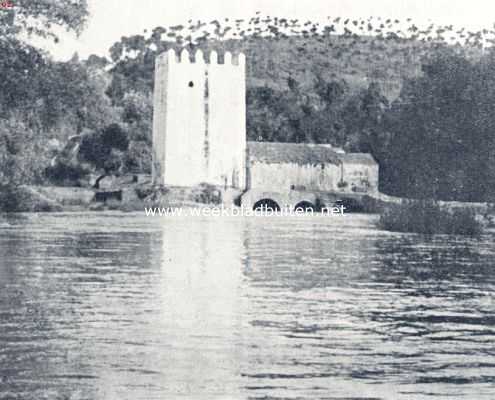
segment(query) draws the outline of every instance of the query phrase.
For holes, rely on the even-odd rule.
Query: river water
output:
[[[164,399],[446,399],[495,399],[495,234],[486,234],[481,240],[442,236],[427,237],[383,232],[375,228],[376,217],[368,215],[243,218],[162,218],[116,212],[112,213],[74,213],[4,216],[0,221],[0,399],[124,399],[141,400]]]

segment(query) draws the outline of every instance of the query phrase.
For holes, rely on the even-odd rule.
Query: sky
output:
[[[122,0],[89,0],[91,14],[85,30],[78,39],[73,35],[63,34],[59,44],[45,43],[41,44],[58,59],[62,60],[69,59],[76,51],[83,59],[92,54],[106,56],[111,45],[124,36],[143,34],[145,29],[149,31],[157,26],[166,26],[186,23],[189,19],[207,21],[226,18],[237,19],[241,18],[248,19],[260,11],[262,16],[276,16],[282,18],[297,18],[301,20],[324,21],[327,16],[336,17],[363,18],[374,17],[406,19],[411,17],[413,22],[422,26],[430,23],[441,24],[452,24],[457,27],[472,29],[492,28],[495,21],[495,0],[489,0],[123,0]]]

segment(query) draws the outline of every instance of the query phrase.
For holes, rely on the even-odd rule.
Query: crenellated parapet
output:
[[[246,185],[246,91],[245,87],[246,57],[242,53],[234,54],[228,51],[219,54],[216,50],[205,52],[198,48],[192,52],[187,48],[171,49],[157,56],[155,74],[153,132],[153,181],[174,186],[194,186],[204,182],[218,186],[244,189]]]
[[[178,52],[174,49],[170,49],[166,52],[160,54],[157,58],[158,63],[166,60],[168,63],[183,64],[205,64],[215,65],[238,66],[245,66],[246,58],[243,53],[233,54],[228,51],[224,52],[223,63],[221,63],[218,53],[214,50],[206,56],[200,48],[193,53],[191,53],[185,48]]]

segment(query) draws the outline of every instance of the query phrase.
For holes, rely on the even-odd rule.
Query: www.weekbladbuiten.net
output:
[[[284,217],[290,216],[295,217],[311,215],[320,215],[333,217],[346,215],[345,211],[346,207],[342,205],[330,207],[324,207],[317,211],[310,208],[304,208],[282,207],[277,209],[267,206],[261,206],[255,209],[244,207],[226,207],[222,205],[218,206],[207,206],[198,208],[166,207],[155,207],[145,208],[145,214],[149,217],[265,217],[269,216]]]

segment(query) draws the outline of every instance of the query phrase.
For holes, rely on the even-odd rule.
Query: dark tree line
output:
[[[181,33],[186,27],[156,28],[148,34],[123,38],[110,48],[110,60],[94,55],[83,61],[76,56],[68,62],[55,62],[48,54],[21,41],[22,33],[56,38],[50,28],[53,24],[77,31],[83,28],[87,15],[86,1],[60,0],[51,7],[43,2],[36,8],[29,2],[16,1],[21,7],[2,14],[4,35],[0,41],[0,67],[3,76],[0,89],[0,185],[40,182],[47,178],[42,174],[54,154],[51,144],[55,139],[63,144],[73,135],[81,135],[81,147],[78,162],[89,163],[95,172],[150,172],[153,75],[155,56],[171,47],[185,46],[192,51],[198,48],[243,51],[248,55],[247,121],[249,140],[307,143],[326,143],[354,152],[369,152],[379,161],[381,189],[387,193],[407,197],[471,201],[493,201],[495,197],[495,144],[494,140],[495,116],[495,58],[490,50],[482,56],[467,45],[450,46],[436,39],[427,40],[429,33],[418,33],[422,39],[405,39],[396,35],[360,36],[356,33],[344,33],[341,38],[332,30],[306,32],[293,36],[283,33],[283,29],[293,29],[293,22],[280,19],[268,21],[270,37],[239,31],[239,38],[220,40],[228,32],[217,23],[213,39],[206,33],[199,39]],[[391,96],[386,80],[388,76],[401,76],[399,96]],[[367,84],[356,84],[355,77],[360,73],[366,74]],[[354,26],[366,32],[369,26],[358,21]],[[204,26],[199,22],[190,26],[192,30],[201,31]],[[66,168],[72,172],[80,169],[69,163]],[[373,71],[367,74],[367,65],[374,62]],[[14,12],[20,13],[18,18],[12,18]],[[481,36],[474,47],[480,47]],[[417,35],[413,24],[411,34]]]
[[[431,59],[424,63],[422,76],[405,82],[400,96],[390,108],[387,129],[394,134],[387,145],[386,170],[384,186],[390,193],[411,197],[428,197],[449,200],[472,201],[495,201],[495,56],[491,51],[479,61],[474,62],[448,51],[435,53]]]
[[[351,94],[345,81],[315,81],[315,97],[311,98],[298,89],[297,84],[290,81],[286,90],[277,91],[267,86],[248,89],[248,133],[251,140],[295,142],[328,143],[352,152],[370,152],[380,164],[381,189],[390,194],[404,197],[467,201],[495,201],[495,53],[490,52],[476,62],[445,48],[439,49],[423,62],[421,75],[404,81],[399,97],[392,103],[382,94],[378,85],[372,82],[367,89]]]
[[[151,104],[148,97],[132,92],[126,93],[117,105],[106,92],[113,79],[104,69],[109,63],[104,57],[92,56],[87,60],[79,60],[77,54],[67,62],[54,61],[49,54],[29,44],[24,38],[36,36],[58,41],[54,27],[58,26],[78,33],[83,29],[88,13],[87,0],[63,0],[34,2],[18,0],[12,9],[0,12],[0,68],[2,75],[0,82],[0,172],[0,190],[5,192],[19,185],[29,183],[43,183],[57,171],[60,178],[75,178],[90,172],[117,172],[141,170],[149,171],[150,159],[148,129],[147,125],[151,117]],[[80,136],[84,151],[75,160],[64,160],[63,164],[50,169],[54,157],[75,134]],[[127,144],[124,150],[121,143],[108,144],[108,132],[117,131],[125,135]],[[100,154],[103,158],[98,160],[88,154]],[[83,168],[79,163],[84,163],[90,168]]]

